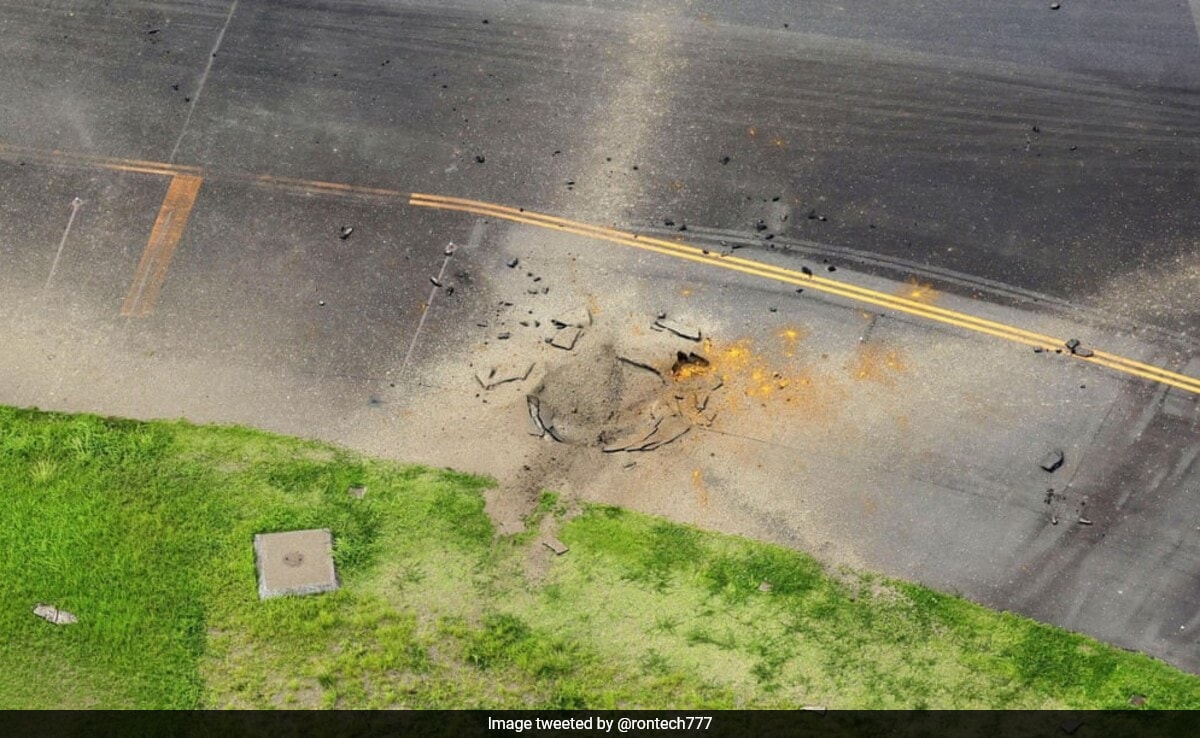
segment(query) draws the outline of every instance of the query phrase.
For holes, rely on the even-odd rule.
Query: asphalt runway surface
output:
[[[1194,387],[1200,353],[1200,31],[1194,2],[1115,3],[878,2],[850,8],[837,3],[604,2],[38,2],[0,2],[0,366],[0,402],[135,416],[235,422],[337,441],[373,453],[493,474],[502,484],[491,505],[502,523],[537,484],[802,548],[828,559],[922,581],[1200,670],[1200,446]],[[646,328],[661,311],[702,327],[714,354],[751,344],[756,361],[730,370],[766,371],[793,389],[772,396],[749,384],[714,423],[627,468],[586,444],[555,448],[525,433],[525,396],[633,349],[670,358],[675,344]],[[613,227],[802,275],[792,284],[627,242],[585,227]],[[1144,368],[1079,361],[977,322],[983,320],[1108,349]],[[593,315],[579,348],[563,352],[544,343],[553,317],[586,305]],[[526,381],[480,392],[477,370],[525,360],[538,366]],[[474,205],[410,204],[412,193],[470,199]],[[1037,461],[1051,448],[1066,450],[1063,469],[1044,473]],[[802,268],[860,291],[804,285]],[[571,220],[571,227],[530,221],[537,212]]]

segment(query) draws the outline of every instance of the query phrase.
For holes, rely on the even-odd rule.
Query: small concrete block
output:
[[[332,556],[332,535],[327,528],[255,535],[254,540],[260,599],[289,595],[304,595],[337,590],[339,585]]]
[[[77,622],[77,618],[74,614],[58,608],[52,605],[48,605],[43,603],[36,606],[33,611],[34,614],[53,624],[60,625],[69,624],[73,624]]]
[[[554,347],[569,351],[573,349],[583,332],[579,327],[569,326],[559,330],[551,340],[550,343]]]
[[[547,538],[542,541],[543,545],[547,547],[557,555],[562,555],[568,552],[568,548],[566,545],[554,538]]]
[[[1064,454],[1062,450],[1055,449],[1047,453],[1040,462],[1040,466],[1044,471],[1052,473],[1062,466],[1064,462]]]

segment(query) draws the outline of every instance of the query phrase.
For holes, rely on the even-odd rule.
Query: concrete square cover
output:
[[[304,595],[337,590],[339,586],[332,556],[332,536],[328,528],[261,534],[254,536],[259,595],[263,599],[287,595]]]

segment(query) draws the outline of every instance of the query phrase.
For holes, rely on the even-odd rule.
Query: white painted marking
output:
[[[238,5],[239,0],[234,0],[210,53],[204,70],[199,80],[196,90],[192,96],[183,127],[167,161],[169,163],[173,163],[188,129],[193,113],[198,102],[218,51]]]
[[[84,203],[80,198],[76,197],[71,204],[72,209],[50,270],[42,291],[41,297],[44,300],[52,281],[64,250],[71,229],[78,212]]]
[[[433,307],[435,297],[440,288],[435,285],[431,290],[430,295],[428,299],[403,361],[400,374],[402,378],[409,365],[416,346],[426,320]],[[441,283],[452,255],[446,255],[436,279],[438,283]]]

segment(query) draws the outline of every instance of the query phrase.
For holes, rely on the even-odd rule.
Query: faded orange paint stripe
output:
[[[168,188],[146,246],[134,274],[134,278],[121,309],[121,315],[131,317],[145,317],[151,314],[176,249],[182,236],[203,180],[199,177],[186,175],[174,175]]]

